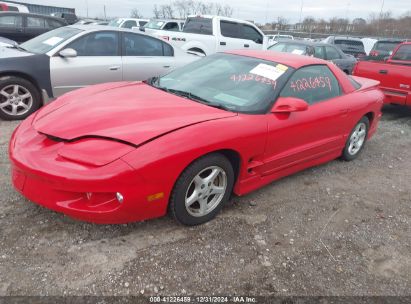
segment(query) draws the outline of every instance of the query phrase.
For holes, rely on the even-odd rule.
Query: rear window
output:
[[[364,46],[362,42],[362,41],[353,40],[341,39],[339,40],[335,40],[335,44],[340,46],[344,48],[355,48],[359,49],[364,50]]]
[[[379,51],[384,51],[388,52],[393,51],[395,47],[399,44],[401,43],[399,42],[377,42],[374,47],[374,50]]]
[[[282,43],[280,42],[276,44],[270,47],[269,46],[269,50],[275,51],[282,52],[290,53],[300,55],[305,55],[307,51],[307,46],[302,44],[286,43]]]
[[[411,61],[411,45],[402,45],[397,51],[392,58],[394,60]]]
[[[355,80],[352,76],[350,76],[348,77],[351,83],[356,90],[360,89],[361,88],[361,84]]]
[[[187,18],[182,32],[199,34],[211,35],[213,34],[212,19],[199,17],[196,17],[192,18]]]

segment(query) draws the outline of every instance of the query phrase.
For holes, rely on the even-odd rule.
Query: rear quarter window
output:
[[[393,56],[392,59],[394,60],[407,61],[411,61],[411,45],[403,45],[399,47],[399,48]]]
[[[212,19],[206,18],[197,17],[195,18],[188,18],[185,23],[184,28],[182,32],[199,34],[212,35],[213,33]]]
[[[334,75],[326,65],[312,65],[310,66],[302,67],[293,74],[283,89],[280,95],[282,97],[293,97],[302,99],[311,105],[334,98],[341,95],[341,89],[338,81]]]

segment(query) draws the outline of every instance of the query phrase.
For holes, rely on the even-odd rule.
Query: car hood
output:
[[[11,58],[22,57],[33,56],[34,54],[32,53],[19,50],[10,46],[1,46],[0,49],[0,59],[5,58]]]
[[[75,91],[64,96],[39,112],[33,122],[33,127],[39,132],[61,140],[72,141],[90,137],[112,139],[136,146],[140,145],[173,131],[195,124],[211,120],[235,116],[237,114],[204,105],[191,100],[170,94],[143,83],[117,83],[97,86]]]

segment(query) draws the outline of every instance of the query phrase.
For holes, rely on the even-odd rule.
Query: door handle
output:
[[[170,68],[170,65],[165,65],[162,67],[166,68]]]
[[[244,44],[244,47],[248,48],[249,46],[249,44]]]
[[[220,45],[225,46],[226,44],[226,42],[220,42]]]
[[[380,70],[379,73],[382,74],[388,74],[388,70]]]
[[[120,66],[113,66],[109,68],[109,70],[114,71],[115,71],[120,69]]]

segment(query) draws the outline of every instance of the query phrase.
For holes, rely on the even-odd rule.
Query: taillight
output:
[[[169,36],[160,36],[160,38],[165,40],[168,41],[169,41]]]

